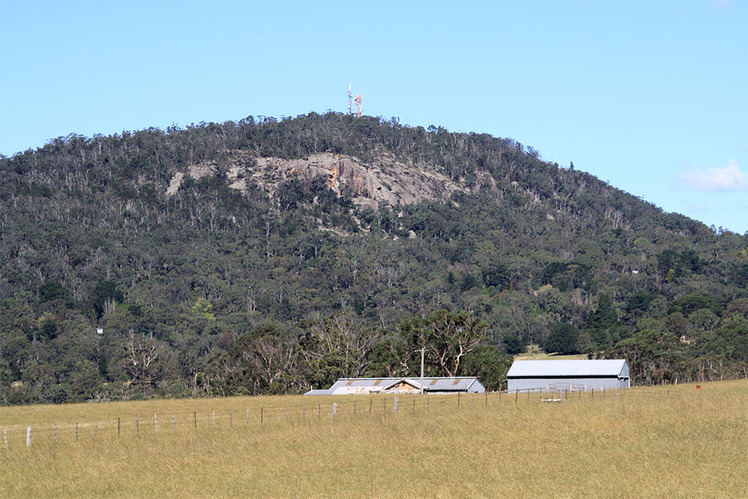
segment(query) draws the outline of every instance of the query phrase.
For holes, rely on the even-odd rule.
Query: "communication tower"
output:
[[[362,103],[363,97],[361,94],[354,96],[352,90],[351,84],[349,82],[348,99],[348,103],[347,107],[349,116],[353,114],[353,104],[355,101],[356,107],[356,116],[360,118],[363,114],[363,110]]]

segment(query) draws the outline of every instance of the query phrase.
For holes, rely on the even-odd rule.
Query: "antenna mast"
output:
[[[347,107],[349,116],[354,114],[352,109],[354,101],[356,105],[356,116],[360,118],[363,114],[363,109],[362,104],[363,96],[360,94],[355,96],[354,98],[351,85],[349,82],[348,99],[348,103]]]

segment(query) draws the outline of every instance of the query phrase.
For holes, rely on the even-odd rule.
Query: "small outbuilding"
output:
[[[629,367],[625,359],[613,360],[519,360],[514,362],[507,375],[507,386],[508,392],[523,391],[579,391],[622,388],[630,388]]]
[[[424,377],[422,386],[420,377],[413,378],[409,377],[386,377],[382,378],[340,378],[328,389],[309,390],[305,395],[343,395],[389,393],[458,393],[485,393],[485,386],[475,377]]]

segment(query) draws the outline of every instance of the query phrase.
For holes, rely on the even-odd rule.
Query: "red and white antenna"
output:
[[[363,97],[361,94],[353,96],[351,84],[349,82],[348,99],[348,103],[347,107],[349,116],[350,115],[354,114],[352,109],[354,101],[356,105],[356,116],[360,118],[363,114],[363,110],[362,103]]]

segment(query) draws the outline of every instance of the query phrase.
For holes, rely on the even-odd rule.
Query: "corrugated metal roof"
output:
[[[587,376],[618,376],[623,372],[626,366],[626,360],[622,359],[615,359],[613,360],[519,360],[514,362],[507,374],[507,378],[518,377],[542,377]],[[628,370],[626,369],[626,376],[628,376]]]
[[[379,393],[397,389],[400,383],[405,383],[420,390],[421,385],[420,377],[387,377],[383,378],[339,378],[328,390],[311,390],[305,394],[312,395],[323,395],[332,394],[337,395]],[[484,392],[485,388],[476,377],[423,377],[424,391],[429,392]]]

